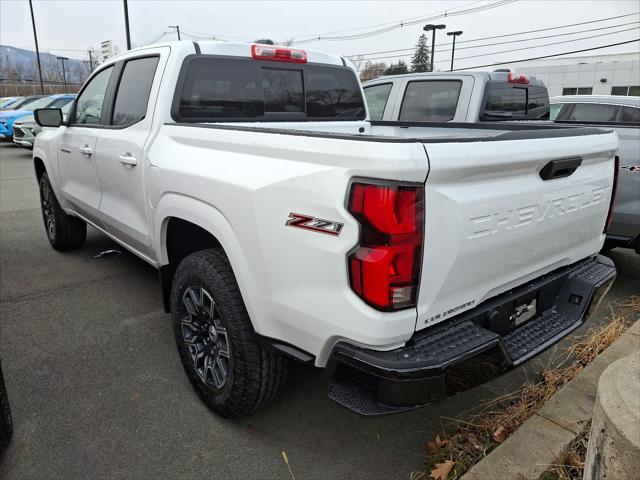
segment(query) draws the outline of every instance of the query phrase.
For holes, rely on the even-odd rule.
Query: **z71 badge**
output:
[[[340,234],[344,224],[342,223],[332,221],[301,214],[294,213],[290,213],[288,219],[285,224],[287,226],[299,228],[326,234],[336,236]]]

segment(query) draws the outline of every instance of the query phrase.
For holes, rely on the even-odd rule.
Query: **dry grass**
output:
[[[607,317],[609,321],[602,326],[590,329],[585,335],[576,338],[573,344],[547,365],[535,382],[528,382],[512,393],[490,401],[477,408],[466,420],[442,418],[442,431],[436,439],[426,444],[427,462],[424,469],[411,475],[411,480],[428,480],[434,467],[446,460],[454,461],[454,466],[447,478],[451,480],[458,479],[535,413],[563,386],[594,360],[600,353],[613,343],[638,316],[640,312],[640,296],[633,296],[614,301],[609,305],[610,313]]]
[[[540,480],[582,480],[591,424],[590,420],[580,434],[563,452],[553,465],[540,477]]]

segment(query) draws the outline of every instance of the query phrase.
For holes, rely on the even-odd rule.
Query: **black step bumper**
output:
[[[358,347],[341,342],[336,345],[326,368],[331,379],[329,397],[344,406],[364,415],[378,415],[409,410],[434,403],[447,396],[481,384],[534,356],[555,343],[582,324],[597,307],[615,279],[616,269],[611,260],[602,256],[597,256],[557,270],[482,303],[474,309],[416,333],[404,347],[390,351],[378,351]],[[537,307],[536,315],[517,328],[515,313],[534,301]]]

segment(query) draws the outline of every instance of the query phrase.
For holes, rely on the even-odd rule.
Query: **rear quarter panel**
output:
[[[410,338],[415,328],[416,310],[411,309],[393,313],[381,313],[368,306],[350,290],[345,257],[358,241],[359,226],[344,207],[350,179],[358,177],[424,182],[428,168],[425,151],[419,143],[384,143],[194,127],[164,125],[148,154],[157,173],[158,199],[150,199],[156,206],[156,237],[161,244],[162,227],[168,215],[178,216],[197,210],[199,216],[209,222],[229,257],[254,326],[259,333],[293,344],[317,356],[316,365],[323,365],[333,344],[342,339],[349,339],[352,343],[387,348],[397,347]],[[291,212],[303,214],[345,224],[338,237],[285,226]],[[189,200],[197,199],[199,206],[189,207]],[[177,196],[188,200],[178,202]]]

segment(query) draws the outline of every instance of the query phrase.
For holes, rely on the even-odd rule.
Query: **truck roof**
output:
[[[183,40],[179,41],[165,42],[140,47],[123,52],[110,58],[109,60],[116,60],[127,57],[136,52],[143,52],[150,48],[167,46],[183,48],[188,45],[195,52],[195,44],[199,47],[200,53],[204,54],[219,55],[226,55],[244,57],[251,57],[251,46],[257,43],[232,42],[228,42],[217,40],[206,40],[200,41]],[[351,62],[338,55],[330,54],[325,52],[274,45],[279,48],[305,51],[307,55],[308,63],[318,63],[347,66],[347,65],[353,68]]]
[[[455,77],[464,76],[471,76],[475,78],[482,78],[489,81],[507,81],[510,72],[504,71],[497,71],[491,72],[485,71],[463,70],[457,71],[427,72],[382,76],[362,83],[365,85],[372,83],[391,79],[412,78]],[[544,85],[543,82],[535,77],[527,75],[530,85]]]
[[[640,97],[636,96],[610,95],[565,95],[563,96],[555,96],[550,99],[550,103],[570,103],[574,102],[589,103],[611,104],[620,105],[633,106],[640,107]]]

